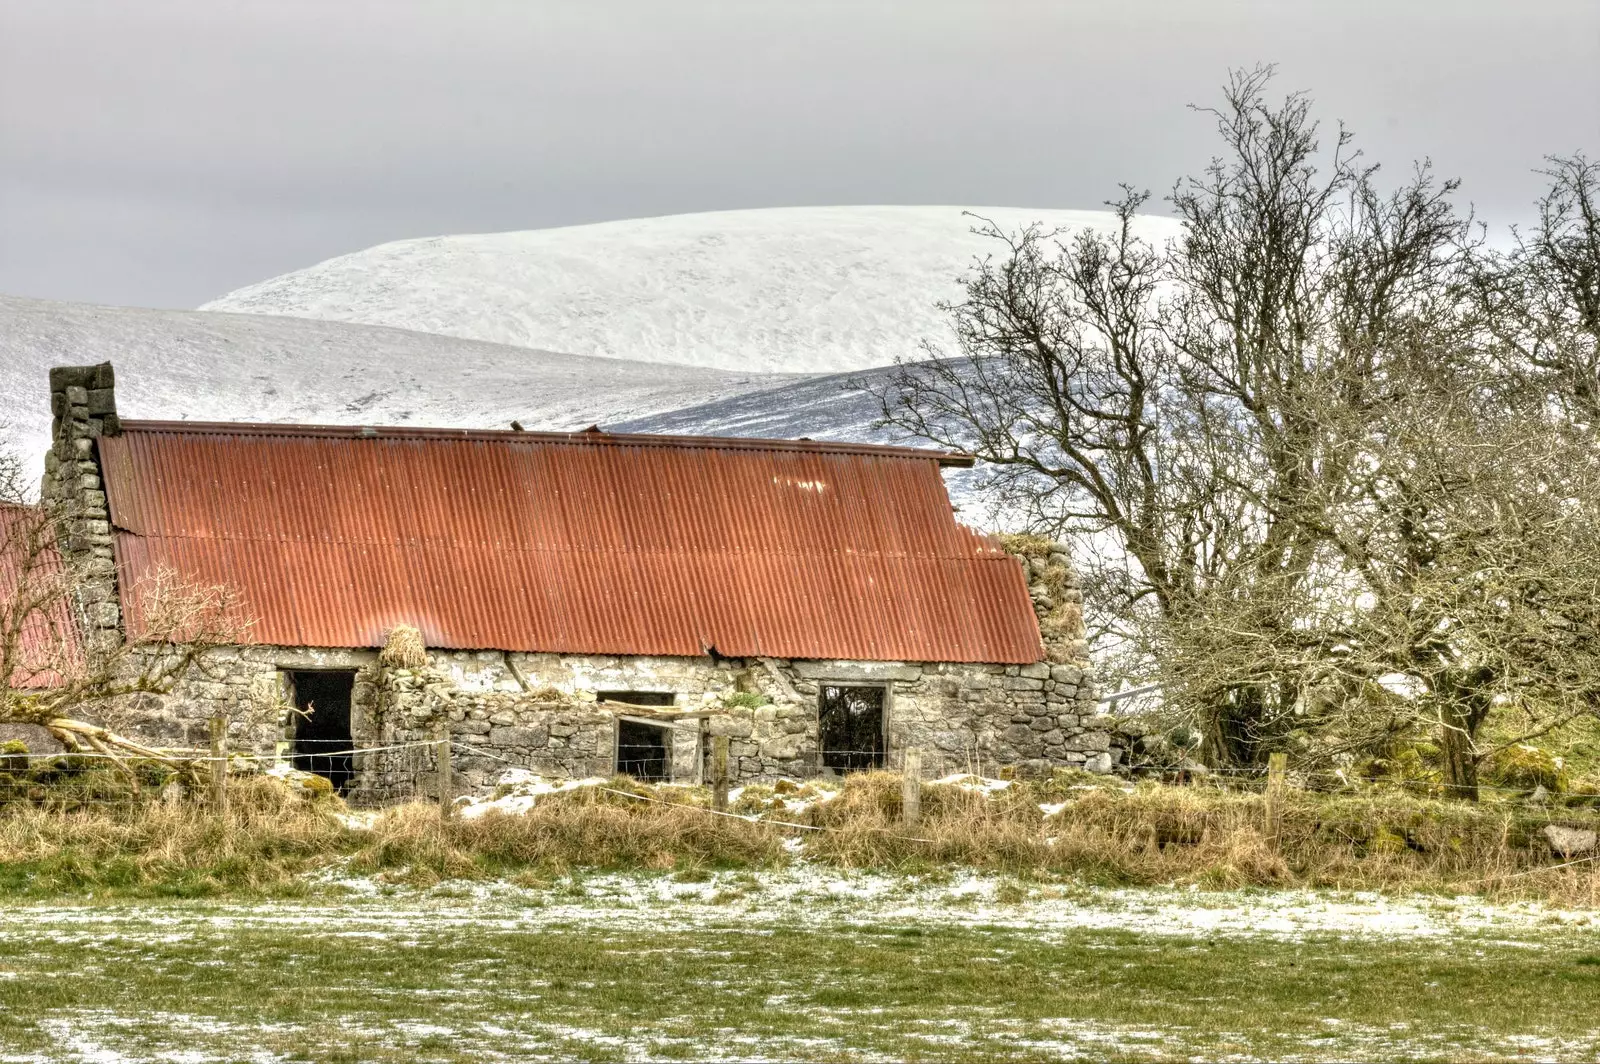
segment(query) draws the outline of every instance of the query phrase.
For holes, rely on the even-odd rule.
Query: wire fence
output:
[[[128,806],[171,797],[175,779],[182,798],[223,806],[216,794],[238,770],[309,769],[368,801],[374,776],[387,780],[386,800],[434,799],[449,807],[461,793],[490,790],[499,778],[483,771],[488,764],[555,777],[569,774],[524,756],[512,756],[452,737],[370,745],[321,741],[314,750],[287,744],[271,753],[194,748],[155,748],[159,761],[98,751],[0,752],[0,816],[8,803],[67,808]],[[812,832],[829,829],[783,818],[781,808],[757,815],[729,811],[725,794],[742,782],[736,758],[729,756],[718,780],[713,737],[684,758],[676,758],[670,743],[613,743],[590,760],[598,776],[620,771],[645,783],[669,782],[691,764],[687,781],[722,793],[711,806],[596,785],[600,792],[634,801],[678,805],[782,830]],[[1380,786],[1405,788],[1423,797],[1449,794],[1437,780],[1369,780],[1343,770],[1302,768],[1286,772],[1286,791],[1376,793]],[[1180,766],[1163,766],[1155,775],[1196,787],[1265,793],[1272,787],[1267,769],[1242,767],[1185,773]],[[840,770],[888,768],[887,750],[812,750],[806,755],[825,766],[831,758],[871,758],[870,763],[844,764]],[[1515,802],[1515,814],[1529,824],[1570,821],[1572,813],[1554,796],[1543,808],[1526,801]],[[1531,789],[1482,783],[1478,791],[1528,799]],[[348,773],[341,780],[333,761],[350,758]],[[456,771],[471,769],[473,780],[450,775],[454,758]],[[1011,785],[1011,778],[983,785],[988,790]],[[927,842],[920,835],[896,834],[899,838]]]

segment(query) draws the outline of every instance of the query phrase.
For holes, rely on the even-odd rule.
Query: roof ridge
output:
[[[295,424],[285,423],[172,421],[123,419],[120,432],[348,439],[425,439],[589,446],[620,446],[763,451],[792,451],[801,453],[846,454],[874,457],[936,460],[941,467],[971,468],[975,459],[966,453],[919,447],[805,439],[775,439],[751,437],[694,436],[641,433],[614,433],[593,429],[575,432],[540,432],[509,430],[393,426]]]

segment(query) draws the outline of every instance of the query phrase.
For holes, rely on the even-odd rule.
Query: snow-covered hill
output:
[[[958,279],[976,256],[999,253],[996,242],[973,235],[960,207],[885,206],[769,209],[692,214],[531,231],[405,240],[350,254],[232,292],[202,309],[352,321],[578,354],[749,371],[826,373],[870,368],[920,356],[920,341],[948,339],[948,322],[935,303],[960,296]],[[1009,231],[1033,222],[1069,230],[1090,226],[1110,230],[1114,218],[1105,212],[972,207]],[[1177,233],[1175,221],[1151,217],[1138,223],[1142,235],[1157,242]]]
[[[0,417],[13,446],[38,466],[49,443],[48,368],[111,360],[117,369],[120,412],[130,418],[435,425],[453,427],[504,427],[514,418],[530,429],[574,429],[675,409],[785,384],[793,378],[565,355],[389,328],[268,316],[118,308],[0,296]]]
[[[793,379],[773,389],[726,396],[674,410],[651,413],[605,426],[617,432],[627,432],[790,439],[804,437],[815,439],[932,447],[930,441],[908,436],[895,429],[875,427],[882,410],[877,395],[885,390],[894,367],[881,367],[862,371]],[[952,498],[965,521],[988,528],[1005,524],[981,497],[980,483],[987,474],[984,469],[949,469],[943,475]]]

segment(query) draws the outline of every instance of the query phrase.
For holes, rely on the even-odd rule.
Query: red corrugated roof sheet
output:
[[[32,690],[56,688],[64,681],[57,667],[78,668],[82,662],[82,636],[73,618],[62,560],[54,545],[53,530],[45,514],[35,507],[0,503],[0,628],[19,626],[10,681],[13,689]]]
[[[720,655],[871,660],[1030,662],[1041,658],[1039,632],[1020,568],[998,545],[955,522],[939,467],[964,461],[938,452],[824,443],[582,433],[565,434],[128,421],[120,435],[99,440],[123,589],[163,564],[200,582],[231,584],[255,618],[252,639],[267,644],[376,647],[395,623],[416,624],[431,647],[631,655]]]

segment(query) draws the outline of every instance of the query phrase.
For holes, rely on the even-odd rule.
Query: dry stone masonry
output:
[[[1100,711],[1085,640],[1080,582],[1063,545],[1035,537],[1011,537],[1005,544],[1023,569],[1043,640],[1040,661],[1026,665],[885,661],[850,661],[573,655],[434,650],[403,667],[383,663],[377,650],[249,645],[214,650],[168,694],[134,695],[117,722],[145,738],[168,745],[203,746],[212,716],[226,717],[233,750],[291,754],[307,723],[291,677],[338,673],[348,695],[348,742],[358,748],[386,748],[354,755],[348,789],[353,800],[383,801],[414,794],[432,778],[436,741],[447,735],[455,744],[454,771],[463,788],[486,788],[509,765],[568,777],[610,774],[618,765],[619,720],[666,728],[662,772],[678,781],[702,779],[711,737],[728,737],[731,773],[739,781],[826,773],[819,706],[828,689],[869,688],[881,693],[883,763],[894,769],[907,748],[922,750],[922,771],[931,777],[956,772],[1043,774],[1065,765],[1107,774],[1123,760],[1126,741]],[[122,637],[113,537],[96,440],[120,433],[111,365],[57,368],[50,375],[54,436],[41,495],[56,515],[63,557],[79,579],[75,604],[92,650],[116,646]],[[679,719],[618,707],[631,696],[635,702],[669,701]]]
[[[91,653],[118,645],[121,637],[112,535],[106,496],[93,441],[102,435],[115,435],[121,430],[115,403],[113,368],[109,362],[89,367],[59,367],[49,370],[52,418],[52,447],[46,455],[41,500],[57,514],[58,543],[65,563],[78,579],[75,607],[86,634],[86,643]]]
[[[618,719],[631,714],[599,699],[603,692],[625,701],[628,693],[671,694],[675,710],[702,711],[693,718],[671,721],[638,717],[670,729],[670,777],[688,783],[703,778],[709,736],[729,737],[731,774],[737,781],[812,776],[822,772],[818,705],[825,685],[864,686],[884,689],[887,765],[893,768],[908,747],[922,750],[922,773],[933,778],[954,772],[1045,774],[1062,765],[1109,773],[1122,761],[1124,741],[1096,706],[1098,695],[1086,659],[1079,582],[1059,545],[1025,540],[1009,543],[1030,576],[1030,592],[1046,638],[1045,659],[1030,665],[598,656],[434,650],[420,669],[381,665],[378,651],[252,646],[217,650],[170,695],[142,695],[140,731],[163,742],[200,744],[212,713],[229,716],[233,748],[268,752],[289,747],[297,722],[283,677],[294,670],[347,670],[353,673],[349,730],[357,747],[400,747],[356,756],[350,797],[374,803],[406,797],[432,785],[434,742],[447,733],[454,743],[454,771],[462,789],[486,789],[510,765],[570,778],[615,772]]]

